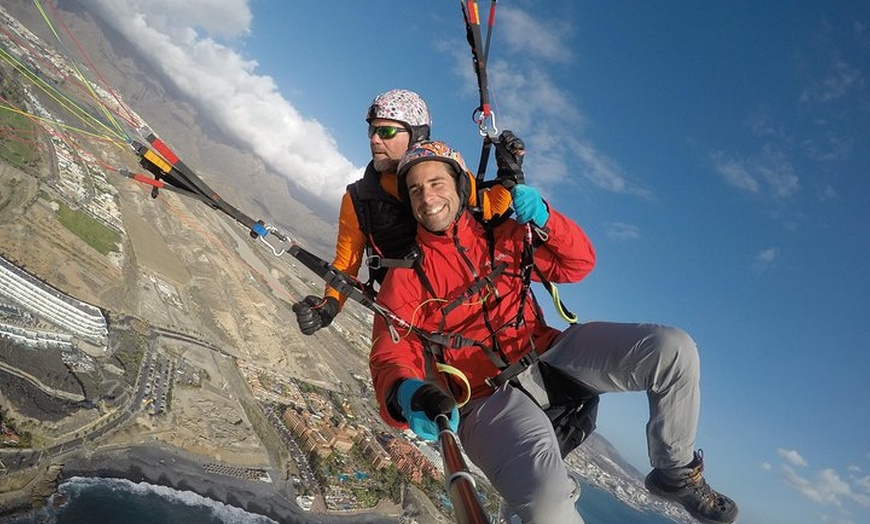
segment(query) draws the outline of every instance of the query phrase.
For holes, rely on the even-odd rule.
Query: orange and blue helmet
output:
[[[400,160],[397,171],[398,191],[400,199],[408,205],[410,201],[407,186],[405,182],[408,171],[416,164],[426,161],[438,161],[448,164],[453,172],[456,183],[460,201],[464,205],[475,206],[477,199],[475,188],[475,177],[468,169],[460,152],[452,148],[444,142],[435,140],[428,140],[412,145]]]

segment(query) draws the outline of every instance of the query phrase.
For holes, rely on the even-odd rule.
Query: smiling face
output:
[[[391,138],[387,139],[381,138],[377,133],[373,133],[370,139],[370,149],[375,170],[381,173],[395,173],[400,160],[408,148],[411,135],[400,122],[392,120],[376,118],[370,121],[370,126],[374,127],[387,126],[395,126],[403,130]]]
[[[451,224],[459,212],[460,208],[460,200],[453,171],[448,163],[433,160],[420,162],[411,167],[406,176],[406,183],[412,211],[415,218],[421,225],[429,231],[437,233],[445,231]]]

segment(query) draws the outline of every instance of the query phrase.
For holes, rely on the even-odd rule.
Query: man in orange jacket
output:
[[[417,93],[403,89],[393,89],[378,95],[371,103],[366,113],[372,159],[360,180],[348,185],[340,206],[338,230],[333,267],[350,277],[357,277],[364,259],[369,271],[368,289],[375,294],[389,267],[411,267],[417,224],[397,195],[396,171],[400,160],[409,147],[421,141],[429,139],[431,124],[430,112],[426,103]],[[304,334],[309,335],[330,324],[347,298],[330,286],[326,286],[323,297],[311,295],[293,306],[300,329]],[[469,205],[480,207],[485,218],[506,212],[510,204],[510,194],[499,185],[485,193],[478,206],[475,190],[469,194]],[[520,158],[524,144],[511,134],[507,147]]]

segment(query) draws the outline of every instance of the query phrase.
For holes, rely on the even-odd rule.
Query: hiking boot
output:
[[[711,488],[702,475],[703,469],[703,451],[699,450],[694,455],[694,460],[685,467],[666,469],[655,468],[646,476],[645,485],[648,491],[657,496],[679,503],[696,519],[706,524],[729,524],[734,522],[738,515],[738,509],[736,503],[728,497],[717,492]]]

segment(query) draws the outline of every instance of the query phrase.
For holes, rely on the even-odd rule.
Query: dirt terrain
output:
[[[289,305],[306,294],[323,292],[318,278],[286,256],[279,259],[235,224],[202,203],[165,193],[153,200],[146,190],[125,178],[115,178],[126,231],[121,262],[100,254],[60,225],[50,204],[51,192],[37,177],[2,164],[0,176],[0,254],[61,291],[104,308],[113,315],[131,315],[159,328],[190,334],[239,359],[280,374],[301,378],[337,391],[356,383],[351,374],[367,376],[366,346],[361,342],[368,336],[368,313],[352,304],[334,328],[312,337],[301,336]],[[269,458],[245,413],[243,402],[251,402],[249,385],[227,358],[210,350],[159,338],[155,350],[170,357],[189,359],[208,372],[209,380],[200,389],[175,389],[172,409],[166,417],[139,417],[136,425],[115,437],[116,441],[138,442],[154,439],[207,455],[219,455],[226,461],[263,466]]]
[[[283,377],[294,377],[328,390],[354,394],[350,402],[373,427],[379,423],[369,398],[358,394],[368,372],[367,360],[371,313],[351,302],[332,326],[309,338],[300,334],[290,305],[308,294],[322,294],[324,283],[290,256],[277,257],[235,222],[201,202],[164,190],[152,199],[150,188],[112,172],[104,173],[121,214],[121,252],[103,255],[60,223],[56,213],[61,203],[75,210],[80,202],[63,192],[58,158],[45,133],[37,127],[33,137],[39,158],[21,170],[0,160],[0,254],[41,280],[67,294],[99,307],[145,341],[119,352],[119,335],[104,355],[101,347],[83,348],[101,367],[103,398],[89,398],[86,407],[62,404],[43,396],[24,380],[1,380],[0,403],[19,428],[33,435],[33,442],[42,446],[79,439],[81,429],[135,408],[139,410],[117,430],[82,446],[87,453],[104,446],[169,445],[228,464],[252,467],[271,466],[279,477],[293,472],[294,462],[286,458],[279,436],[253,399],[251,370]],[[172,98],[139,62],[120,54],[131,50],[108,41],[86,10],[74,10],[65,20],[86,46],[111,84],[186,161],[205,180],[242,211],[270,221],[288,235],[307,235],[302,244],[314,253],[331,253],[336,226],[295,199],[304,199],[289,181],[268,171],[254,155],[223,142],[203,129],[195,108]],[[143,354],[153,354],[177,367],[183,364],[202,373],[201,385],[173,387],[168,411],[156,417],[144,410],[142,369],[136,367]],[[130,151],[96,140],[75,142],[100,164],[142,172]],[[3,5],[47,41],[51,41],[29,3],[13,0]],[[178,333],[194,341],[183,342],[160,332]],[[45,106],[55,111],[57,105],[45,100]],[[91,182],[85,182],[87,192],[94,193]]]

